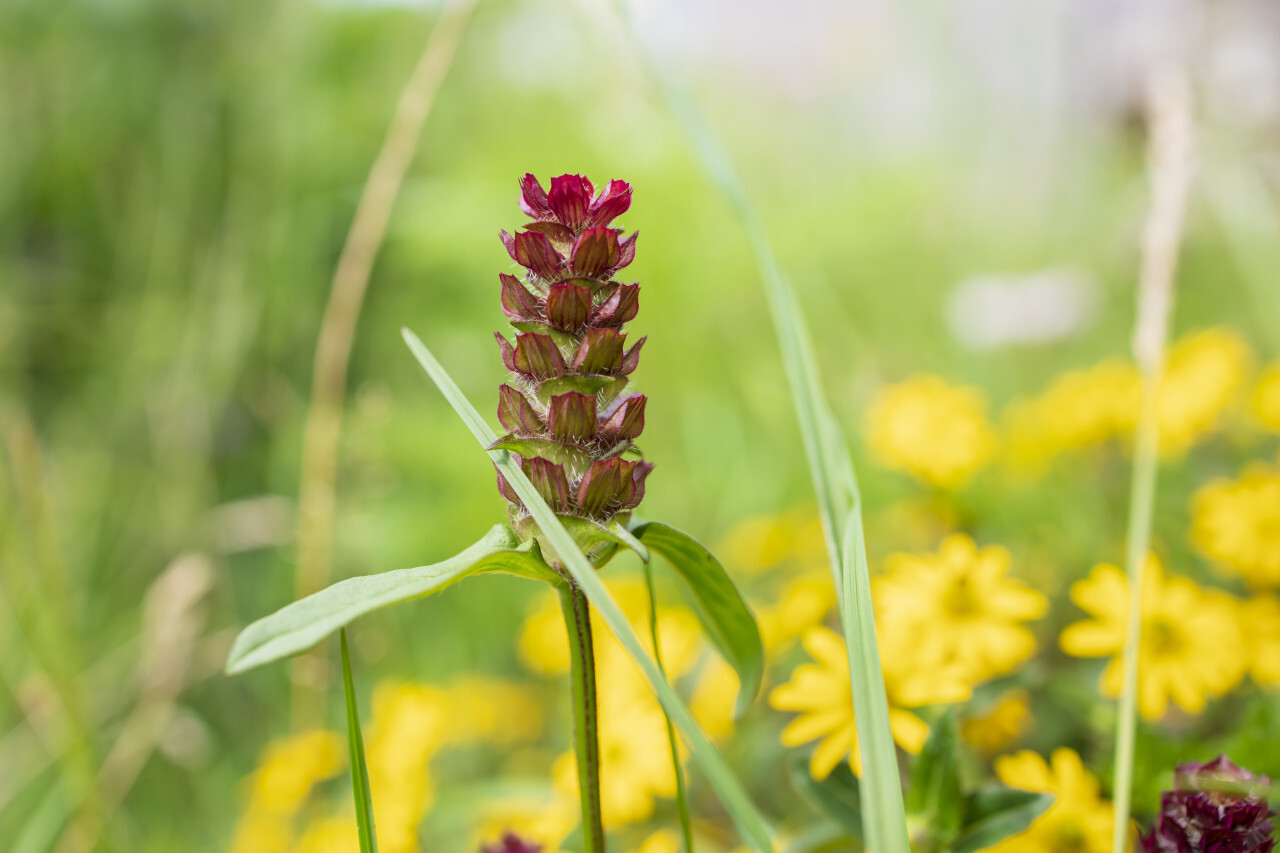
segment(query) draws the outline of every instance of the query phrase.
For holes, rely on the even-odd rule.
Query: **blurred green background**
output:
[[[86,797],[106,802],[102,850],[225,850],[244,801],[239,786],[266,743],[290,731],[288,666],[225,679],[220,665],[236,629],[292,599],[299,463],[317,333],[338,252],[397,99],[440,10],[434,7],[282,0],[6,0],[0,8],[0,461],[0,848],[76,850],[63,829]],[[1111,26],[1121,4],[975,3],[817,3],[790,10],[758,3],[639,3],[643,34],[686,81],[733,156],[803,300],[831,393],[865,480],[872,557],[915,545],[873,518],[928,492],[867,459],[862,414],[876,387],[924,371],[985,389],[994,409],[1043,388],[1058,371],[1128,354],[1141,223],[1147,197],[1141,122],[1127,64],[1151,22]],[[809,480],[761,286],[742,230],[697,167],[608,3],[479,2],[426,125],[373,272],[352,351],[338,469],[334,572],[337,578],[431,562],[456,552],[504,516],[490,464],[401,344],[400,326],[417,331],[486,414],[504,374],[491,334],[502,327],[496,276],[511,267],[496,232],[519,226],[517,178],[575,172],[633,182],[636,202],[621,223],[643,233],[630,275],[645,288],[634,334],[650,336],[636,384],[651,398],[644,450],[656,464],[644,510],[714,543],[743,518],[810,505]],[[1202,109],[1201,165],[1182,260],[1174,331],[1232,325],[1266,361],[1280,344],[1280,235],[1274,230],[1277,133],[1275,28],[1264,4],[1235,3],[1195,18],[1188,62]],[[965,530],[1048,561],[1037,583],[1055,596],[1096,561],[1119,559],[1127,494],[1126,458],[1119,451],[1100,465],[1057,471],[1010,499],[1004,480],[983,481],[951,500]],[[361,621],[353,636],[360,681],[519,672],[513,643],[530,591],[518,581],[486,580]],[[1045,270],[1070,272],[1066,330],[1001,345],[974,346],[958,285],[981,275],[1024,276]],[[1260,440],[1208,450],[1167,473],[1156,533],[1186,552],[1182,507],[1197,483],[1275,450]],[[168,624],[147,607],[159,576],[177,565],[198,565],[209,589]],[[1245,36],[1264,39],[1260,77],[1220,58]],[[172,714],[150,721],[145,696],[155,680],[179,685]],[[1221,710],[1231,731],[1245,713],[1280,716],[1263,701]],[[450,832],[427,823],[423,849],[453,849]],[[563,706],[550,706],[547,738],[565,742]],[[457,777],[481,786],[495,767],[479,761]],[[749,777],[765,791],[776,768]],[[156,646],[186,649],[175,664]]]

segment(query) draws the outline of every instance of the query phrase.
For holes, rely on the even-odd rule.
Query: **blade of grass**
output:
[[[654,661],[644,650],[638,638],[618,606],[570,535],[506,450],[489,451],[489,456],[528,509],[554,552],[545,556],[559,559],[624,648],[644,673],[664,710],[684,736],[693,756],[752,848],[763,853],[774,853],[768,823],[752,802],[744,788],[699,726],[687,707],[662,675]],[[422,342],[409,330],[403,329],[402,334],[407,345],[454,409],[483,447],[491,446],[497,436]]]
[[[666,64],[657,61],[639,37],[626,0],[614,0],[644,63],[686,135],[698,162],[710,182],[723,194],[744,228],[763,281],[796,411],[817,499],[841,610],[841,621],[849,656],[852,696],[864,768],[862,780],[864,835],[868,848],[881,853],[910,853],[903,803],[878,653],[861,525],[860,499],[854,470],[824,394],[817,361],[797,297],[775,255],[765,227],[757,215],[721,142]],[[845,552],[846,545],[858,548],[856,555]],[[847,533],[855,525],[857,534]]]
[[[1123,658],[1124,687],[1119,700],[1113,785],[1114,814],[1113,853],[1125,853],[1129,850],[1132,783],[1135,757],[1136,701],[1141,634],[1143,578],[1153,519],[1159,439],[1157,403],[1174,288],[1175,272],[1193,166],[1193,135],[1189,87],[1183,75],[1171,69],[1152,74],[1148,82],[1147,102],[1150,132],[1148,163],[1152,191],[1151,206],[1144,229],[1137,315],[1133,345],[1135,358],[1142,375],[1142,399],[1135,440],[1125,560],[1130,595]]]
[[[676,806],[681,827],[685,853],[694,853],[694,846],[690,815],[687,801],[683,770],[680,760],[677,741],[671,718],[666,716],[666,725],[670,752],[676,784]],[[651,639],[654,652],[654,659],[664,679],[667,677],[661,653],[655,588],[651,563],[647,562],[643,566],[649,602],[649,619]]]
[[[340,640],[347,722],[351,774],[356,815],[357,829],[361,853],[377,853],[376,835],[369,783],[358,710],[353,683],[346,635],[344,628],[340,633]]]

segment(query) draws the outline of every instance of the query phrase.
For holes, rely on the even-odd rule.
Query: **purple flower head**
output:
[[[1271,780],[1264,776],[1256,776],[1221,755],[1210,762],[1182,764],[1176,768],[1174,790],[1163,793],[1161,811],[1150,832],[1140,838],[1145,853],[1270,853],[1276,843],[1267,798]]]
[[[639,312],[639,284],[616,281],[613,277],[635,259],[637,233],[625,234],[610,224],[631,207],[632,188],[626,181],[610,180],[600,191],[583,175],[564,175],[553,178],[547,191],[534,175],[526,174],[520,183],[520,208],[532,220],[515,233],[500,232],[509,257],[522,269],[523,275],[499,274],[501,310],[516,332],[514,339],[496,334],[501,357],[512,378],[500,388],[498,418],[508,434],[494,446],[510,450],[547,503],[559,514],[577,519],[576,530],[605,528],[620,515],[623,521],[642,499],[651,464],[643,461],[634,443],[643,429],[647,398],[625,389],[638,365],[644,337],[628,344],[625,326]],[[533,535],[532,522],[514,490],[499,476],[498,489],[509,502],[512,524],[522,536]]]

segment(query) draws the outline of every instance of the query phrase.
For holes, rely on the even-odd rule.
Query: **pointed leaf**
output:
[[[1054,803],[1053,794],[1017,790],[997,785],[993,785],[976,790],[965,798],[965,825],[951,849],[953,853],[976,853],[1026,829]]]
[[[536,177],[530,173],[526,173],[521,182],[521,194],[520,205],[523,212],[527,215],[536,219],[545,219],[552,215],[547,194]]]
[[[568,373],[562,376],[555,377],[541,383],[536,390],[537,397],[542,404],[549,406],[551,398],[564,393],[573,392],[591,395],[595,395],[616,381],[614,377],[604,375],[584,373]]]
[[[545,234],[538,232],[521,231],[516,233],[508,250],[519,264],[527,268],[536,275],[544,279],[554,279],[559,276],[564,259],[554,247],[550,240]]]
[[[573,243],[570,253],[570,265],[575,275],[586,277],[597,277],[611,270],[618,264],[621,254],[618,236],[620,232],[614,229],[600,227],[587,229]]]
[[[638,366],[640,353],[642,347],[647,339],[647,335],[635,343],[626,353],[622,360],[620,370],[621,373],[628,376],[636,370]]]
[[[611,180],[607,186],[591,204],[588,211],[587,222],[588,226],[601,226],[609,224],[613,219],[628,211],[631,202],[632,190],[630,183],[619,180]]]
[[[578,372],[599,374],[618,372],[622,364],[624,335],[615,329],[609,328],[598,329],[592,328],[586,330],[583,340],[573,359],[572,368]]]
[[[512,372],[517,372],[515,360],[515,349],[507,339],[499,332],[495,332],[494,336],[500,348],[502,361],[508,370]]]
[[[604,515],[617,504],[618,494],[623,484],[621,466],[628,465],[633,467],[635,463],[628,463],[616,457],[593,462],[578,487],[576,498],[578,506],[589,516],[599,516]],[[629,480],[631,472],[629,468],[626,473]]]
[[[735,712],[740,716],[754,701],[763,679],[764,649],[754,615],[721,564],[707,548],[683,531],[659,522],[645,522],[632,527],[632,533],[653,552],[663,557],[686,583],[692,595],[693,609],[719,653],[737,672],[741,683]]]
[[[638,460],[632,472],[632,491],[630,495],[624,502],[622,509],[627,510],[635,507],[644,499],[647,477],[654,467],[653,463]]]
[[[906,814],[927,826],[932,839],[944,847],[959,833],[964,816],[964,802],[959,780],[960,746],[953,707],[948,707],[934,726],[912,768],[910,785],[905,803]]]
[[[618,327],[634,318],[639,311],[638,296],[640,288],[638,284],[623,284],[618,286],[596,310],[592,318],[592,324],[596,326],[607,326]]]
[[[857,839],[862,838],[862,809],[859,783],[846,762],[840,762],[824,780],[817,780],[813,778],[809,768],[810,762],[807,756],[798,753],[791,757],[789,770],[793,786],[801,795],[821,812],[834,820]]]
[[[495,525],[481,540],[452,558],[432,565],[346,579],[301,600],[292,603],[244,628],[235,640],[226,665],[227,674],[234,674],[305,651],[360,616],[386,606],[432,594],[465,577],[487,573],[502,573],[555,582],[557,577],[547,566],[531,543],[520,545],[506,525]]]
[[[582,394],[575,391],[551,397],[548,418],[548,425],[552,438],[562,443],[584,443],[594,437],[597,431],[596,398],[594,394]]]
[[[634,439],[641,434],[644,428],[644,416],[647,399],[644,395],[634,394],[620,399],[606,411],[607,418],[598,431],[613,441]]]
[[[638,231],[632,233],[629,237],[622,239],[619,244],[619,254],[618,259],[610,271],[610,273],[615,273],[619,270],[631,264],[635,258],[636,250],[636,242],[638,238]]]
[[[523,436],[515,433],[499,438],[488,450],[503,449],[525,458],[540,457],[564,467],[571,478],[579,476],[588,469],[591,463],[591,457],[586,451],[540,436]]]
[[[344,628],[340,633],[341,656],[346,709],[350,767],[355,805],[357,830],[360,853],[377,853],[376,834],[369,781],[358,710],[353,683],[346,635]]]
[[[528,222],[524,227],[525,230],[543,233],[553,241],[565,244],[571,243],[575,237],[572,229],[553,221]]]
[[[522,459],[522,469],[548,504],[556,511],[564,511],[570,507],[570,488],[568,479],[562,466],[540,457]]]
[[[552,325],[563,330],[575,333],[585,325],[590,315],[592,300],[590,287],[566,282],[554,285],[550,288],[547,299],[547,317]]]

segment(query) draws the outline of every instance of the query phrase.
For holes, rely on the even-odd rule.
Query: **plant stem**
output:
[[[669,717],[664,710],[669,745],[676,783],[676,803],[683,836],[685,853],[694,853],[694,842],[683,774],[674,727]],[[668,678],[661,656],[655,591],[652,574],[652,566],[645,562],[644,569],[645,578],[649,599],[649,620],[654,659],[663,678]]]
[[[567,578],[558,587],[570,648],[571,670],[571,689],[574,718],[574,744],[582,814],[583,848],[586,853],[605,853],[605,844],[600,797],[600,761],[598,737],[598,716],[593,645],[589,603],[581,588],[571,579]]]
[[[1184,77],[1173,70],[1151,76],[1148,94],[1148,113],[1151,137],[1148,157],[1153,196],[1144,232],[1142,264],[1134,342],[1135,357],[1142,375],[1142,401],[1136,433],[1126,546],[1126,572],[1130,594],[1123,659],[1124,686],[1119,700],[1113,785],[1114,810],[1113,853],[1125,853],[1129,850],[1132,782],[1135,757],[1136,703],[1141,638],[1143,579],[1153,517],[1159,440],[1158,399],[1177,258],[1192,170],[1192,130],[1188,88]]]

